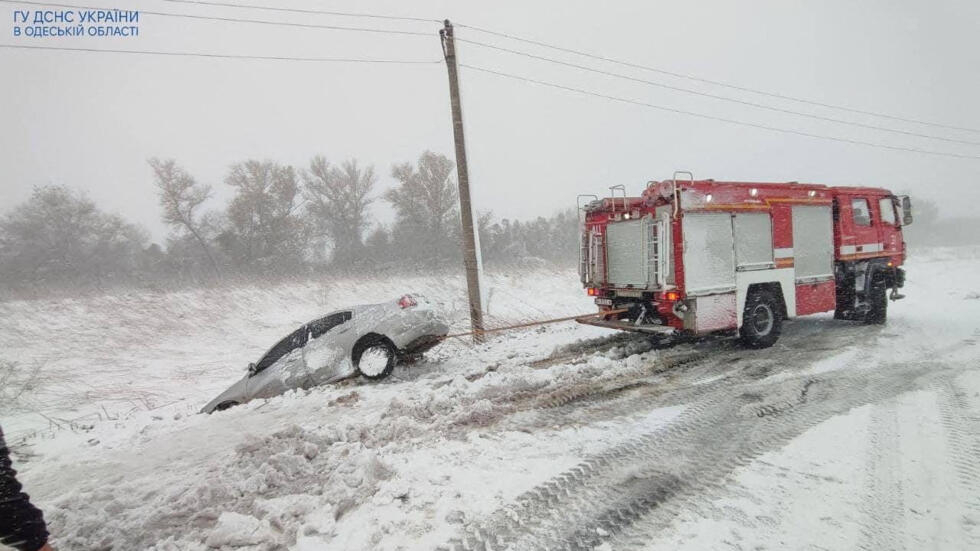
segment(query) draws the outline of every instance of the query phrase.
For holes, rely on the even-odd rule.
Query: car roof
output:
[[[342,309],[332,311],[319,316],[307,322],[305,325],[336,314],[350,312],[353,317],[372,310],[377,310],[386,308],[390,305],[386,302],[384,303],[362,304]]]

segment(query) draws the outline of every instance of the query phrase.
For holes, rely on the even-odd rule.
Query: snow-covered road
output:
[[[398,296],[407,286],[441,298],[444,311],[462,323],[462,281],[425,279],[291,286],[0,304],[2,345],[13,361],[39,371],[24,391],[6,395],[0,414],[28,488],[47,512],[58,549],[592,549],[980,549],[980,257],[974,249],[922,253],[910,263],[906,300],[892,304],[887,327],[868,327],[817,316],[791,321],[775,348],[748,352],[721,338],[654,351],[643,338],[570,323],[517,332],[476,347],[456,342],[434,349],[429,359],[376,384],[353,380],[205,416],[192,413],[291,326],[346,303]],[[499,323],[579,313],[592,309],[572,273],[536,273],[492,279],[491,313]]]

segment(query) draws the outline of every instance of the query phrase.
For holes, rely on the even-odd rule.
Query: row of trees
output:
[[[234,190],[227,205],[214,206],[212,187],[197,180],[173,159],[150,159],[163,221],[172,229],[164,244],[151,243],[146,231],[116,215],[103,212],[85,194],[64,186],[36,187],[32,197],[0,218],[0,285],[9,289],[84,286],[104,287],[115,284],[216,281],[243,276],[273,278],[325,270],[344,271],[386,268],[401,270],[434,269],[461,264],[458,201],[453,160],[427,150],[416,162],[393,165],[391,175],[398,184],[382,192],[374,166],[363,166],[354,159],[336,165],[317,155],[302,169],[274,162],[250,160],[231,165],[223,183]],[[490,213],[481,213],[478,220],[486,265],[532,262],[574,263],[577,253],[575,212],[569,211],[528,222],[498,220]],[[374,221],[370,211],[375,202],[386,202],[394,212],[394,221],[387,225]]]

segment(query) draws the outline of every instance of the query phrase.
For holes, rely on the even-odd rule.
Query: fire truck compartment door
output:
[[[687,294],[705,294],[732,291],[735,287],[735,265],[732,217],[730,213],[685,213],[682,223],[684,253],[683,251],[685,286]]]
[[[629,285],[646,288],[648,281],[648,274],[645,256],[646,246],[645,232],[646,224],[643,219],[610,223],[606,229],[606,249],[608,280],[611,285],[618,287]]]
[[[698,334],[703,334],[715,331],[736,328],[738,317],[736,313],[736,296],[733,292],[694,297],[691,303],[693,307],[684,317],[684,328]]]
[[[792,206],[792,225],[795,272],[797,282],[828,279],[833,277],[833,226],[831,206],[803,205]]]
[[[734,215],[735,256],[738,270],[742,271],[774,268],[771,216],[768,212],[757,212],[749,213],[739,212]]]

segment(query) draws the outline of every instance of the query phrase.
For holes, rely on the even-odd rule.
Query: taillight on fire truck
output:
[[[664,294],[664,299],[668,301],[676,301],[680,299],[680,293],[676,291],[669,291]]]
[[[587,295],[590,296],[601,296],[601,292],[596,288],[592,287],[588,287],[590,288],[587,288]]]

